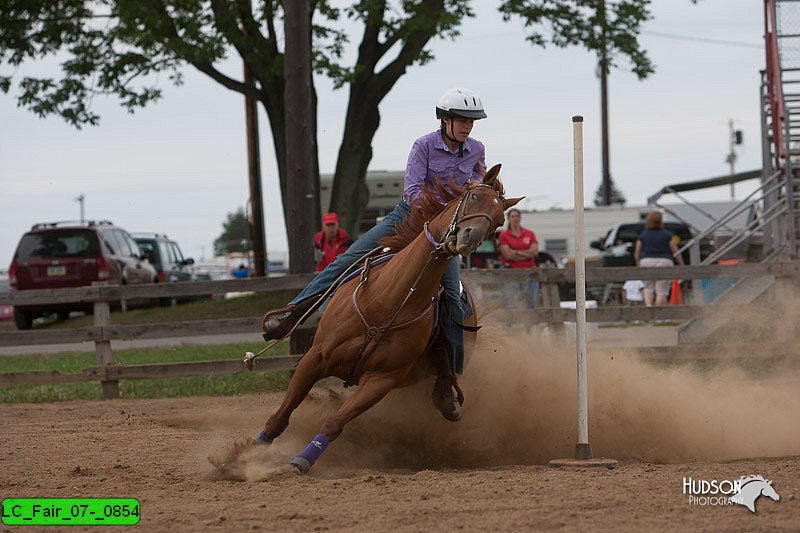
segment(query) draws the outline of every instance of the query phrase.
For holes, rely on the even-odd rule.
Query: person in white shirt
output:
[[[626,305],[639,305],[644,301],[643,292],[645,285],[641,280],[628,280],[623,285],[623,294]]]

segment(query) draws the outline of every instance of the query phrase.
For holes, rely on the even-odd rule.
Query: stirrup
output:
[[[267,341],[276,340],[281,340],[288,336],[295,326],[304,316],[304,315],[316,305],[319,299],[311,297],[296,304],[290,304],[284,308],[270,311],[263,316],[262,321],[263,338]]]
[[[262,320],[262,330],[266,332],[267,328],[267,321],[277,315],[285,314],[289,314],[295,310],[296,306],[292,304],[286,305],[286,307],[269,311],[263,315]]]
[[[295,305],[291,304],[284,308],[270,311],[263,316],[262,321],[263,338],[267,341],[283,339],[289,332],[301,315],[297,310]]]

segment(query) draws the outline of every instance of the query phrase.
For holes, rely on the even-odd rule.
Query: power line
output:
[[[762,49],[765,47],[761,44],[749,43],[716,39],[683,35],[660,32],[648,31],[642,31],[641,34],[670,39],[719,45],[728,46]]]

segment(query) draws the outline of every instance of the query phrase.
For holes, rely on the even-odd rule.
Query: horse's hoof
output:
[[[265,436],[264,431],[263,431],[259,433],[259,435],[255,438],[257,444],[261,444],[269,446],[272,443],[273,439],[271,439]]]
[[[312,465],[309,461],[302,457],[296,456],[289,460],[288,464],[295,469],[301,474],[306,475],[310,470]]]

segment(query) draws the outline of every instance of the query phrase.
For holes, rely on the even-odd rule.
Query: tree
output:
[[[18,103],[40,116],[57,115],[76,127],[98,123],[99,117],[91,110],[92,97],[99,94],[115,96],[131,112],[160,98],[162,92],[155,84],[159,74],[180,85],[184,67],[191,66],[230,90],[256,98],[265,108],[271,128],[285,215],[293,210],[287,205],[286,130],[284,98],[284,55],[280,30],[283,10],[280,0],[236,0],[3,0],[0,4],[0,63],[14,67],[53,56],[62,62],[60,77],[24,77],[18,81]],[[380,123],[379,105],[410,66],[427,64],[434,57],[427,47],[433,37],[456,38],[462,18],[474,16],[469,0],[355,0],[346,7],[334,7],[329,0],[310,0],[312,68],[332,79],[336,88],[350,88],[343,136],[338,155],[329,209],[339,212],[342,227],[354,233],[369,194],[364,180],[372,154],[371,144]],[[520,15],[529,27],[549,23],[552,29],[551,41],[558,46],[580,45],[598,51],[596,0],[503,0],[499,7],[505,18]],[[640,23],[648,18],[650,0],[614,0],[608,9],[615,15],[608,17],[609,65],[614,66],[615,52],[629,57],[641,78],[652,72],[652,66],[636,40]],[[354,65],[341,64],[347,36],[339,23],[345,16],[363,27]],[[231,54],[238,54],[253,74],[253,87],[218,70],[219,63]],[[0,75],[0,91],[11,91],[12,75]],[[527,36],[532,43],[544,46],[547,39],[536,31]],[[320,208],[308,214],[319,227]],[[314,150],[313,166],[318,176],[318,156]],[[312,109],[316,109],[316,96],[312,84]],[[312,118],[313,135],[316,139],[316,114]]]
[[[654,72],[654,66],[640,45],[637,38],[642,24],[651,18],[649,7],[653,0],[607,0],[603,2],[596,0],[503,0],[499,9],[506,21],[515,16],[522,18],[527,28],[532,29],[525,39],[533,44],[544,47],[548,41],[559,47],[580,45],[600,56],[605,49],[607,57],[604,65],[607,71],[618,66],[619,57],[627,57],[632,71],[642,80]],[[548,26],[547,34],[535,28],[543,25]]]
[[[638,42],[637,36],[642,23],[652,18],[648,9],[652,0],[505,0],[500,8],[506,21],[513,15],[520,16],[525,22],[526,27],[535,27],[549,23],[549,39],[554,44],[561,47],[581,45],[597,54],[599,73],[601,80],[602,174],[601,194],[608,190],[612,195],[600,196],[600,202],[595,198],[596,205],[610,205],[617,202],[614,197],[615,190],[610,170],[608,122],[607,75],[619,56],[627,56],[632,70],[642,80],[655,71],[654,67]],[[526,38],[535,45],[545,46],[547,39],[541,31],[532,31]]]
[[[604,183],[601,181],[594,195],[594,202],[595,206],[610,205],[618,205],[623,206],[628,202],[623,192],[618,189],[613,181],[611,181],[610,196],[610,203],[606,203],[604,193]]]
[[[234,252],[248,253],[251,251],[250,236],[250,227],[244,209],[240,207],[235,212],[227,214],[227,219],[223,223],[223,230],[220,236],[213,241],[215,255],[224,255]]]
[[[114,95],[131,112],[160,98],[161,90],[153,84],[154,74],[165,73],[176,85],[182,83],[182,69],[188,64],[229,89],[253,97],[263,104],[270,121],[284,210],[288,214],[284,102],[284,56],[279,28],[283,12],[281,0],[258,0],[253,10],[251,0],[209,1],[158,0],[4,0],[0,5],[0,62],[15,66],[53,56],[61,57],[61,79],[26,77],[19,81],[18,103],[40,116],[58,115],[77,128],[98,123],[99,117],[90,107],[94,94]],[[345,8],[333,7],[328,0],[311,0],[312,65],[316,72],[330,76],[338,89],[348,84],[350,91],[345,127],[334,179],[331,208],[339,212],[342,225],[352,232],[369,197],[364,178],[372,154],[371,143],[380,122],[378,106],[410,65],[428,63],[433,56],[425,47],[434,36],[455,37],[462,17],[472,15],[468,0],[416,0],[396,4],[381,0],[360,0]],[[334,24],[345,16],[364,25],[355,65],[347,67],[340,63],[348,36]],[[252,87],[221,72],[216,66],[231,53],[237,53],[252,71],[256,84]],[[13,77],[0,75],[0,91],[9,92]],[[309,214],[319,226],[320,208]],[[318,157],[315,149],[313,165],[318,176]],[[313,134],[316,139],[316,114],[313,116]],[[313,109],[317,98],[312,87]]]

